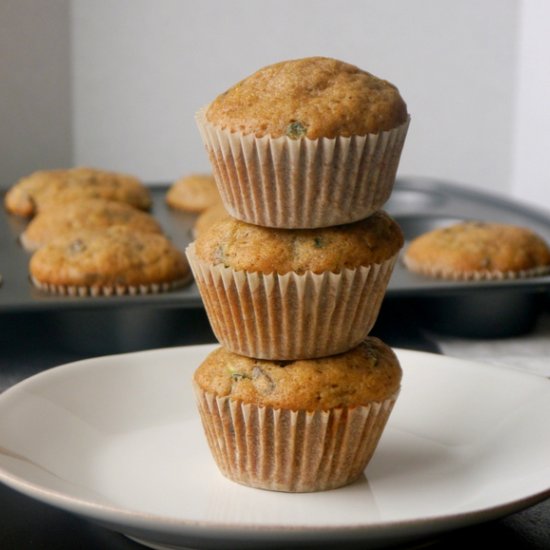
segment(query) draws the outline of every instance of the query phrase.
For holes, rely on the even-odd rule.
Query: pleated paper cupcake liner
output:
[[[196,258],[193,242],[186,252],[213,331],[220,343],[233,352],[251,357],[275,360],[291,360],[326,356],[344,352],[359,344],[368,334],[375,322],[396,260],[395,256],[380,264],[352,269],[344,269],[338,273],[327,272],[320,274],[309,272],[303,274],[289,273],[282,275],[240,271],[220,265],[214,265]]]
[[[137,285],[96,285],[92,286],[78,285],[61,285],[43,282],[31,276],[32,284],[41,291],[62,296],[68,296],[79,297],[88,296],[92,297],[105,296],[140,295],[155,294],[172,291],[185,285],[191,281],[191,275],[183,279],[167,282]]]
[[[262,137],[219,129],[206,120],[206,106],[197,113],[196,120],[210,160],[215,178],[225,207],[232,216],[245,222],[268,227],[293,228],[317,228],[350,223],[367,217],[382,207],[390,197],[410,120],[397,128],[377,134],[362,136],[294,140],[284,136],[276,138]]]
[[[537,267],[530,269],[514,271],[505,271],[484,269],[467,271],[460,271],[449,268],[444,268],[440,266],[434,266],[415,261],[405,255],[403,258],[403,263],[410,271],[430,277],[456,281],[493,281],[517,279],[527,278],[547,275],[550,271],[550,265]]]
[[[221,397],[205,392],[195,385],[198,407],[206,436],[213,457],[222,474],[235,482],[252,487],[276,491],[297,492],[310,492],[327,490],[347,485],[361,476],[374,453],[397,398],[396,394],[385,400],[355,407],[313,411],[279,409],[248,404],[226,397]]]

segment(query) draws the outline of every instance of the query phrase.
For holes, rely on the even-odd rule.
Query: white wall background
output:
[[[400,167],[400,174],[432,176],[503,194],[512,194],[550,209],[548,193],[550,118],[548,104],[550,35],[544,27],[550,16],[550,4],[544,0],[385,0],[228,0],[94,0],[49,0],[61,12],[55,23],[66,30],[66,14],[70,15],[71,40],[61,33],[72,59],[59,83],[59,94],[71,97],[63,102],[70,117],[70,146],[66,145],[67,130],[62,120],[50,125],[52,142],[66,147],[65,156],[21,147],[33,127],[25,120],[15,143],[10,142],[0,123],[2,157],[25,157],[16,163],[0,163],[0,174],[3,185],[35,168],[71,160],[72,164],[85,164],[132,172],[149,182],[170,181],[187,172],[209,169],[193,118],[197,109],[234,83],[264,65],[284,59],[323,54],[346,60],[395,83],[407,102],[413,119]],[[1,62],[2,82],[6,80],[24,88],[34,74],[27,58],[40,56],[46,66],[64,66],[63,56],[44,60],[43,45],[35,40],[1,53],[9,60]],[[5,0],[27,14],[27,19],[16,22],[43,37],[50,49],[59,47],[59,39],[53,39],[38,23],[44,3],[39,0]],[[1,94],[0,109],[21,113],[42,99]],[[2,16],[0,37],[11,23]],[[12,121],[22,119],[12,113]]]
[[[550,212],[550,2],[546,0],[524,0],[521,4],[517,69],[517,89],[515,99],[515,108],[513,154],[514,163],[511,175],[513,195],[519,199],[539,206]]]
[[[70,165],[73,160],[72,135],[71,41],[70,0],[56,0],[45,2],[37,0],[0,0],[0,188],[8,186],[18,178],[36,169]]]

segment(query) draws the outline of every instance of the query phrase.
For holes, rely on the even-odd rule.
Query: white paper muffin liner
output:
[[[172,291],[185,285],[191,281],[191,273],[188,277],[168,282],[143,285],[96,285],[92,286],[76,285],[60,285],[42,282],[32,276],[30,277],[33,285],[43,292],[63,296],[81,297],[86,296],[94,297],[105,296],[140,295],[155,294]]]
[[[380,264],[318,274],[307,272],[301,275],[292,272],[283,275],[241,271],[203,261],[196,256],[194,242],[185,250],[215,336],[228,350],[239,354],[262,359],[281,360],[322,357],[347,351],[357,345],[366,337],[376,321],[397,255]]]
[[[212,455],[221,473],[228,478],[243,485],[275,491],[298,492],[309,492],[327,490],[347,485],[361,476],[376,449],[397,397],[398,393],[383,401],[354,407],[315,411],[279,409],[248,404],[226,397],[218,397],[202,390],[194,383],[198,407],[206,436]]]
[[[465,271],[460,271],[449,268],[446,269],[440,266],[425,265],[425,263],[416,261],[405,254],[403,257],[403,263],[407,269],[415,273],[426,276],[440,279],[456,281],[497,281],[528,278],[542,276],[546,275],[550,273],[550,265],[540,266],[525,270],[509,271],[489,270],[485,269]]]
[[[225,207],[232,216],[245,222],[268,227],[293,228],[311,228],[347,224],[367,217],[381,208],[390,197],[410,120],[393,130],[362,136],[295,140],[285,137],[272,138],[268,136],[258,138],[253,135],[221,130],[206,120],[205,107],[196,114],[197,125],[209,156],[215,178]]]

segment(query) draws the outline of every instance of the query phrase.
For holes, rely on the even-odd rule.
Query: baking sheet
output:
[[[464,219],[475,219],[506,222],[529,227],[550,242],[550,215],[507,199],[476,191],[457,185],[437,180],[420,178],[399,178],[386,208],[402,227],[407,241],[426,231]],[[29,221],[8,213],[1,207],[0,212],[0,272],[3,281],[0,287],[0,312],[19,311],[60,311],[78,309],[130,308],[134,306],[153,308],[201,308],[202,304],[196,285],[192,283],[184,288],[161,294],[135,296],[77,297],[49,295],[35,288],[28,278],[28,263],[31,255],[21,247],[18,237]],[[486,282],[464,282],[442,281],[409,273],[399,260],[396,266],[387,290],[386,299],[410,297],[442,297],[456,295],[478,296],[488,289],[506,290],[510,297],[548,291],[550,287],[550,276],[518,280]],[[161,224],[165,232],[182,251],[192,239],[192,228],[197,216],[170,209],[163,201],[168,185],[151,186],[154,203],[152,213]]]

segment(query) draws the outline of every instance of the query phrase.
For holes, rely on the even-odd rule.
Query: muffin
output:
[[[5,197],[5,207],[9,212],[22,216],[29,217],[50,206],[88,198],[102,198],[127,203],[137,208],[145,210],[150,209],[152,203],[149,191],[138,179],[130,175],[83,167],[68,169],[38,171],[20,180],[9,189]]]
[[[124,226],[114,226],[101,230],[84,230],[54,239],[34,253],[30,260],[29,268],[32,281],[41,290],[58,294],[81,295],[143,294],[170,290],[180,286],[189,280],[190,270],[184,255],[162,234],[139,232]]]
[[[167,192],[165,198],[168,205],[175,209],[195,213],[201,213],[211,206],[218,204],[221,200],[215,181],[212,175],[208,174],[193,174],[182,178],[173,183]]]
[[[377,338],[370,337],[351,350],[342,354],[318,359],[278,362],[254,359],[232,353],[222,347],[213,351],[195,371],[193,381],[202,422],[212,454],[222,474],[234,481],[249,486],[277,491],[306,492],[326,490],[349,484],[361,476],[375,450],[399,392],[402,373],[398,360],[392,350]]]
[[[224,204],[231,215],[243,221],[264,226],[286,228],[314,228],[348,223],[362,219],[380,209],[390,196],[409,122],[406,104],[394,85],[354,66],[337,60],[323,57],[312,57],[276,63],[261,69],[220,95],[197,114],[197,121]]]
[[[198,216],[193,226],[193,234],[195,238],[217,222],[230,217],[223,204],[220,202],[208,208]]]
[[[101,229],[116,225],[123,225],[136,231],[162,233],[162,229],[158,222],[148,213],[136,209],[125,203],[100,199],[84,199],[50,207],[35,216],[30,222],[20,237],[21,243],[26,250],[32,251],[36,250],[54,238],[84,229]]]
[[[186,251],[214,333],[223,346],[236,353],[258,358],[282,360],[319,357],[349,350],[365,338],[375,322],[398,253],[403,243],[402,231],[391,217],[381,211],[366,219],[346,225],[305,230],[275,229],[252,225],[230,217],[217,223],[199,235]]]
[[[403,259],[405,266],[413,272],[432,277],[453,280],[491,280],[517,278],[541,275],[550,272],[550,249],[547,243],[538,235],[526,228],[502,223],[479,221],[465,221],[428,232],[414,239],[406,249]]]

